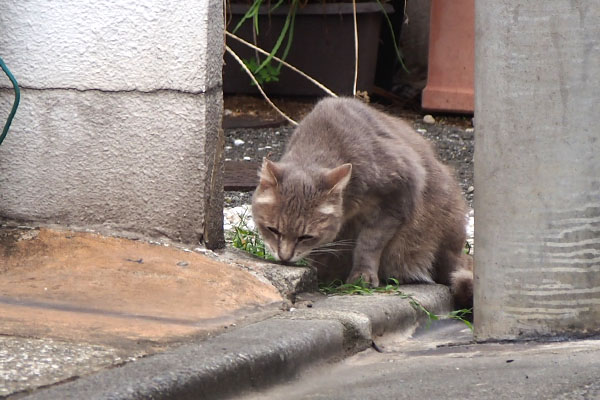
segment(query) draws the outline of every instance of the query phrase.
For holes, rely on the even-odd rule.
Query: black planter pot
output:
[[[352,3],[321,3],[307,5],[297,10],[292,45],[286,61],[314,78],[338,94],[351,96],[354,76],[354,36]],[[357,3],[357,22],[359,37],[359,68],[357,86],[359,90],[371,91],[374,82],[377,60],[378,45],[383,14],[377,1],[372,3]],[[279,81],[266,84],[264,88],[267,93],[273,95],[296,95],[319,96],[326,95],[322,90],[298,74],[284,66],[279,77]],[[288,10],[285,6],[269,13],[266,6],[261,12],[259,19],[259,34],[257,38],[258,46],[268,51],[273,47],[283,27]],[[223,74],[223,89],[226,94],[245,94],[258,93],[258,89],[250,84],[250,79],[240,66],[230,55],[226,53]],[[231,16],[227,30],[232,30],[248,9],[248,5],[230,4]],[[231,38],[227,38],[227,44],[242,58],[252,58],[255,54],[253,50]],[[235,34],[252,43],[252,20],[247,20]],[[393,7],[385,5],[386,13],[393,13]]]

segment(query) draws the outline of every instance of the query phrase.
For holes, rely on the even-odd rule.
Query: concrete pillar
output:
[[[517,339],[542,336],[558,336],[573,337],[600,333],[600,123],[600,0],[564,0],[531,1],[526,0],[477,0],[476,5],[476,63],[475,218],[476,250],[475,331],[477,339]]]
[[[204,242],[213,249],[223,243],[221,178],[223,135],[221,130],[222,94],[223,13],[221,0],[129,0],[33,1],[5,0],[0,13],[0,54],[23,88],[21,104],[6,140],[0,147],[0,217],[163,236],[190,243]],[[3,123],[12,102],[12,92],[9,80],[0,75],[0,119]]]

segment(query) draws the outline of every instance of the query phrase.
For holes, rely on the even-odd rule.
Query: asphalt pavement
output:
[[[471,333],[461,322],[445,321],[426,329],[420,329],[416,334],[409,337],[391,334],[381,338],[378,347],[381,352],[368,349],[331,366],[313,368],[289,383],[243,396],[244,400],[268,399],[272,400],[317,399],[512,399],[600,399],[600,340],[584,340],[553,342],[487,343],[473,343]]]

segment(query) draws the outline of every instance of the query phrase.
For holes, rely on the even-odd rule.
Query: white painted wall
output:
[[[211,0],[183,0],[179,1],[141,0],[33,0],[29,1],[3,0],[0,15],[0,51],[24,87],[148,91],[162,89],[202,92],[219,85],[221,74],[219,49],[222,38],[218,34],[220,24],[220,6]]]
[[[157,0],[31,1],[5,0],[0,13],[0,54],[22,86],[22,102],[7,138],[0,147],[0,217],[48,222],[85,227],[105,227],[192,242],[206,240],[211,248],[222,243],[222,192],[221,177],[222,133],[220,127],[222,106],[221,77],[223,42],[222,0],[201,0],[161,1]],[[10,82],[0,75],[0,121],[8,114],[13,98]]]

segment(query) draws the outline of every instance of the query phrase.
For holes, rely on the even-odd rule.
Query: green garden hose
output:
[[[0,59],[0,66],[12,83],[15,91],[15,99],[10,113],[5,124],[0,137],[0,143],[1,145],[9,129],[17,109],[20,99],[20,90],[18,84],[16,80],[1,58]]]

